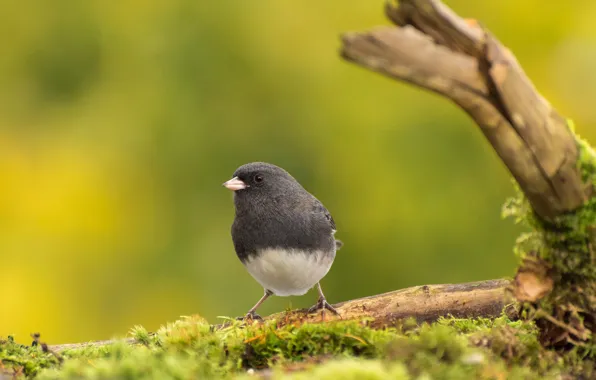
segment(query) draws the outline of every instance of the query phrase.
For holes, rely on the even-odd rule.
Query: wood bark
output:
[[[576,164],[578,155],[576,140],[565,119],[540,95],[526,75],[513,54],[475,20],[464,20],[438,0],[401,0],[398,5],[388,1],[385,12],[396,27],[379,27],[367,32],[356,32],[343,34],[341,54],[347,60],[390,77],[416,85],[447,97],[467,112],[478,125],[497,153],[519,184],[537,214],[545,221],[552,221],[556,217],[581,206],[591,194],[592,188],[583,184],[581,176]]]
[[[373,318],[372,327],[380,327],[394,324],[405,318],[413,317],[419,322],[429,322],[434,321],[441,317],[452,316],[462,318],[482,317],[493,318],[499,316],[504,311],[512,318],[516,318],[517,312],[516,305],[510,303],[507,290],[512,282],[504,279],[456,284],[428,285],[412,287],[358,299],[350,300],[333,305],[341,315],[337,317],[328,312],[325,313],[325,321],[341,319],[346,320],[355,320],[369,317]],[[285,321],[318,322],[322,321],[322,314],[306,314],[306,310],[296,310],[288,312],[274,314],[264,319],[278,319],[282,325]],[[95,342],[53,345],[48,348],[56,353],[67,349],[80,348],[90,345],[99,346],[114,343],[113,339]],[[134,343],[134,339],[125,339],[125,342]],[[215,329],[222,326],[216,324]]]
[[[334,305],[339,312],[342,319],[360,319],[368,317],[374,318],[374,325],[388,325],[405,318],[414,318],[419,322],[431,322],[445,316],[452,316],[460,318],[487,317],[498,317],[507,305],[507,290],[510,284],[509,280],[490,280],[470,283],[417,286],[368,297],[347,301]],[[508,310],[511,316],[515,315],[515,308],[513,307]],[[319,318],[310,314],[309,318]],[[331,317],[330,313],[326,313]]]

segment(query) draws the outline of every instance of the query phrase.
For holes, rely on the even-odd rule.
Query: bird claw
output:
[[[326,309],[330,311],[334,314],[339,316],[339,312],[331,305],[327,302],[325,298],[319,298],[319,299],[315,305],[308,309],[308,313],[315,313],[319,310],[323,310],[323,314],[324,313]]]
[[[255,312],[248,312],[245,316],[241,317],[237,317],[236,320],[245,321],[245,322],[250,321],[254,321],[258,320],[262,321],[263,319],[260,315]]]

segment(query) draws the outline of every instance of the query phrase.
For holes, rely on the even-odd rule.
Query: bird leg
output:
[[[317,303],[309,309],[308,308],[308,313],[313,313],[319,311],[317,310],[322,310],[322,318],[324,319],[325,308],[326,309],[330,311],[335,315],[339,315],[339,312],[332,306],[328,303],[323,293],[320,283],[317,283],[317,285],[319,296]]]
[[[266,289],[264,294],[258,302],[248,311],[244,317],[239,317],[236,319],[241,320],[249,320],[247,319],[256,320],[262,320],[263,318],[259,315],[256,312],[257,308],[264,303],[264,301],[272,295],[274,293]]]

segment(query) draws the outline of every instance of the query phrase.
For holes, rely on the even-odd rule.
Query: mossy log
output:
[[[442,317],[471,318],[496,318],[505,312],[511,320],[517,318],[517,309],[514,303],[509,303],[506,290],[512,285],[510,280],[500,279],[494,280],[456,284],[427,285],[413,287],[358,299],[350,300],[333,305],[338,311],[340,315],[335,317],[332,313],[320,314],[307,314],[305,310],[297,310],[274,314],[265,318],[265,320],[279,320],[281,326],[285,322],[302,322],[340,319],[345,321],[350,320],[362,320],[371,317],[373,327],[389,326],[408,318],[413,318],[420,322],[432,322]],[[51,350],[58,352],[66,349],[81,348],[87,346],[101,346],[113,343],[112,339],[94,342],[66,344],[50,346]],[[220,328],[225,325],[215,325],[214,328]],[[128,342],[133,343],[129,338]]]
[[[593,196],[596,179],[596,155],[590,146],[574,133],[572,123],[561,115],[539,94],[511,52],[475,20],[461,18],[438,0],[402,0],[397,4],[389,0],[385,9],[387,16],[397,26],[379,27],[367,32],[353,32],[344,34],[341,55],[347,60],[395,79],[410,83],[447,97],[472,117],[515,179],[521,191],[518,197],[508,202],[504,211],[506,215],[513,215],[533,230],[520,238],[515,249],[522,259],[514,284],[514,294],[541,328],[543,343],[548,346],[582,347],[588,355],[596,355],[596,255],[594,247],[596,226],[596,200]]]

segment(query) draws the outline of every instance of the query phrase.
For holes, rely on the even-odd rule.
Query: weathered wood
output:
[[[536,90],[511,52],[475,21],[462,19],[438,0],[401,0],[398,5],[387,3],[386,14],[399,27],[379,27],[368,32],[348,33],[343,36],[342,56],[348,60],[388,76],[438,93],[452,100],[472,117],[523,190],[536,213],[546,221],[551,221],[556,217],[581,206],[591,194],[592,188],[584,186],[576,164],[578,152],[575,138],[566,121]]]
[[[458,284],[427,285],[413,287],[358,299],[343,302],[333,305],[340,313],[339,318],[328,312],[325,315],[325,321],[341,319],[346,320],[373,318],[372,325],[377,327],[391,325],[402,319],[413,317],[419,322],[430,322],[445,316],[452,316],[462,318],[482,317],[493,318],[498,316],[505,311],[512,319],[516,317],[517,310],[514,304],[509,304],[507,290],[511,283],[509,280],[502,279]],[[305,310],[295,310],[288,312],[274,314],[264,319],[278,319],[282,325],[285,321],[322,322],[321,314],[307,314]],[[67,349],[82,348],[89,345],[99,346],[114,343],[113,339],[95,342],[53,345],[48,348],[56,353]],[[133,344],[134,340],[129,338],[123,341]],[[220,328],[221,324],[213,327]]]
[[[340,313],[342,319],[360,319],[364,317],[373,317],[376,325],[390,324],[397,320],[414,317],[418,322],[431,322],[448,315],[460,318],[487,317],[500,316],[507,304],[506,288],[511,284],[509,280],[491,280],[477,282],[457,284],[431,285],[418,286],[345,302],[334,305]],[[510,308],[511,316],[515,315],[515,308]]]

